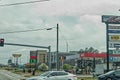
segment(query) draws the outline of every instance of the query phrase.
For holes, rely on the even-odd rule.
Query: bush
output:
[[[42,63],[42,64],[38,66],[38,69],[42,71],[47,71],[48,70],[48,66],[44,63]]]
[[[72,67],[72,66],[68,64],[64,64],[63,67],[64,70],[67,71],[73,68]]]

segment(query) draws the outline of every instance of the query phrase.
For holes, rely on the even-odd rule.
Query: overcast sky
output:
[[[27,30],[42,29],[46,28],[55,27],[56,27],[58,22],[59,26],[59,51],[66,52],[67,50],[67,43],[68,45],[68,50],[71,51],[77,51],[81,49],[85,49],[87,47],[93,47],[101,52],[105,52],[106,50],[106,26],[105,24],[101,22],[101,16],[104,15],[115,15],[119,16],[120,15],[120,11],[118,11],[120,8],[120,0],[49,0],[51,1],[46,1],[37,3],[20,5],[6,6],[0,6],[0,33],[4,32],[17,31]],[[52,28],[54,29],[48,31],[46,30],[42,30],[31,32],[16,33],[8,34],[0,34],[0,38],[4,38],[5,39],[5,43],[13,43],[28,44],[42,46],[51,46],[51,51],[56,51],[56,28]],[[27,62],[29,58],[29,54],[30,50],[40,50],[42,49],[34,48],[23,47],[11,46],[5,45],[4,47],[0,47],[0,63],[7,63],[7,61],[11,56],[12,58],[12,54],[22,54],[21,60],[21,64],[23,62]],[[18,0],[20,1],[12,0],[0,0],[0,5],[22,2],[34,1],[32,0]]]

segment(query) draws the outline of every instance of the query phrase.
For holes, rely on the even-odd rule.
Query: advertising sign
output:
[[[120,48],[120,43],[116,44],[114,44],[115,49],[116,48]]]
[[[109,35],[109,41],[120,41],[120,35]]]
[[[108,33],[120,34],[120,30],[108,30]]]
[[[116,30],[120,29],[120,26],[108,26],[108,29],[118,29]]]
[[[102,22],[109,23],[120,23],[120,16],[113,16],[107,15],[103,15],[102,18]]]
[[[109,48],[116,48],[115,45],[116,44],[120,44],[120,42],[113,41],[109,41]]]
[[[35,51],[30,51],[30,59],[36,59],[37,57],[37,52]]]

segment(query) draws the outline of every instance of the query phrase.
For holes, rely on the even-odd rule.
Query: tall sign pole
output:
[[[115,49],[120,48],[120,46],[115,47],[117,46],[115,45],[120,45],[120,16],[105,15],[104,15],[102,17],[102,23],[103,21],[106,25],[106,51],[107,65],[107,73],[109,70],[109,63],[110,61],[109,62],[110,59],[109,57],[110,51],[109,52],[110,48],[115,48],[113,49],[117,48]]]
[[[109,70],[109,39],[108,30],[108,26],[109,26],[106,22],[106,49],[107,53],[106,51],[107,64],[107,73]]]

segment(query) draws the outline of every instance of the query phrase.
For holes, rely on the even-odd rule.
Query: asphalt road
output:
[[[11,79],[10,78],[5,76],[0,73],[0,80],[13,80]]]
[[[19,75],[15,74],[5,70],[0,70],[0,80],[21,80],[23,77]]]

